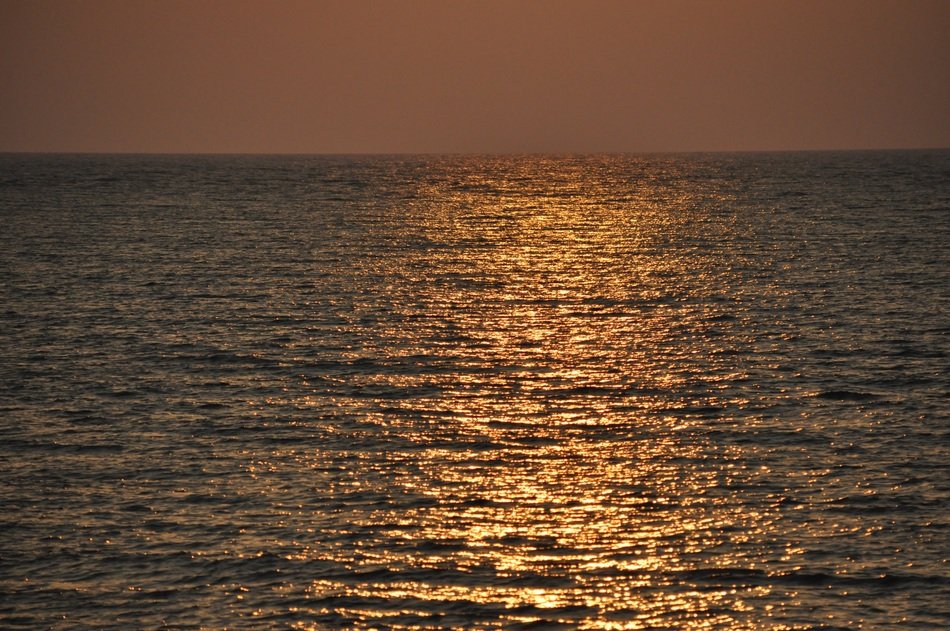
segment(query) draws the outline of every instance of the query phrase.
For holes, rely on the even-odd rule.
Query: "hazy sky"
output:
[[[76,1],[0,0],[0,151],[209,152],[439,152],[644,151],[950,147],[950,0],[655,1],[651,0],[396,1],[96,0]]]

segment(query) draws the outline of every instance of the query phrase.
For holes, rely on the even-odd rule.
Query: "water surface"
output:
[[[950,289],[950,152],[671,155],[667,156],[353,157],[0,156],[0,625],[9,628],[336,628],[887,628],[930,629],[950,624],[948,300]]]

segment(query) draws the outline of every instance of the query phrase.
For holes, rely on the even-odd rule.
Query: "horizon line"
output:
[[[272,151],[264,152],[242,151],[112,151],[68,150],[58,151],[36,150],[0,150],[0,155],[147,156],[213,156],[310,157],[325,156],[348,157],[447,156],[550,156],[599,156],[701,155],[752,154],[831,153],[905,152],[950,151],[950,146],[927,146],[922,147],[841,148],[779,149],[675,150],[621,151],[414,151],[381,151],[371,152],[355,151],[327,152],[315,151]]]

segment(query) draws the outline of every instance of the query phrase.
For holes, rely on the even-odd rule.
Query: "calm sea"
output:
[[[950,626],[950,151],[626,156],[217,157],[0,155],[0,625],[4,628],[252,628],[931,629]]]

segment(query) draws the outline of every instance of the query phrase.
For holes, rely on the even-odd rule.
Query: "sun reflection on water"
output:
[[[534,182],[538,174],[462,172],[456,182],[439,181],[417,197],[434,202],[405,208],[424,248],[404,248],[387,269],[393,277],[386,318],[358,311],[352,317],[373,328],[374,346],[353,347],[352,361],[373,360],[380,371],[340,377],[380,398],[352,401],[361,429],[347,430],[380,440],[379,453],[353,455],[346,466],[359,469],[360,493],[380,499],[353,510],[335,545],[313,546],[311,555],[352,569],[347,578],[314,580],[308,594],[326,608],[371,626],[375,616],[392,621],[392,611],[346,605],[351,602],[433,602],[504,606],[507,622],[556,621],[580,628],[647,628],[669,624],[694,628],[747,627],[744,601],[770,589],[762,580],[725,579],[735,585],[684,591],[680,584],[702,582],[703,572],[757,569],[758,544],[773,516],[743,505],[729,486],[750,473],[737,450],[697,440],[698,427],[682,410],[718,411],[741,402],[729,400],[725,385],[742,375],[730,350],[714,335],[721,297],[696,295],[696,287],[709,285],[703,277],[724,273],[713,246],[698,254],[692,243],[702,241],[710,221],[699,202],[655,183],[642,186],[635,197],[590,196],[594,184],[583,171],[560,166]],[[296,405],[319,408],[326,403],[317,395]],[[342,535],[358,532],[362,540],[344,544]],[[313,454],[313,467],[329,456]]]

